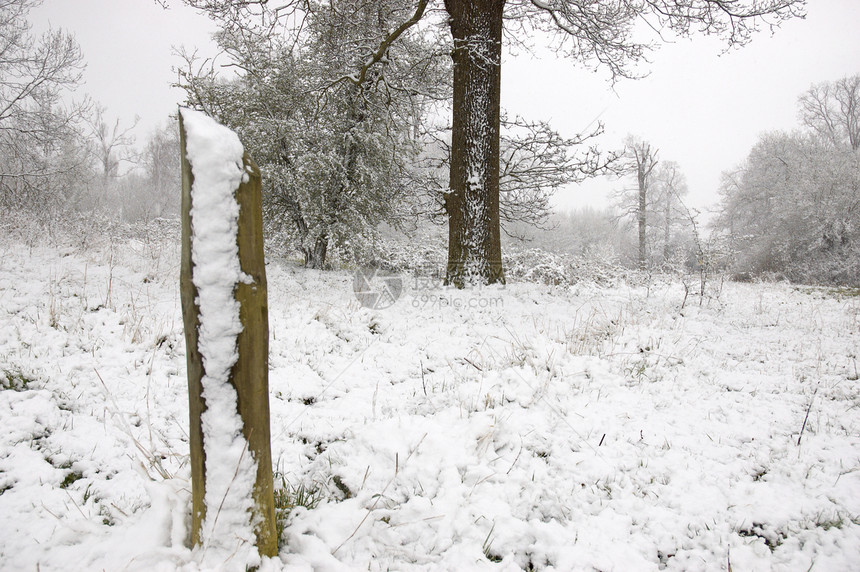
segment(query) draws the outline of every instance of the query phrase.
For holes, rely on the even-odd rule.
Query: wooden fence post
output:
[[[274,508],[268,389],[268,336],[267,293],[262,233],[261,182],[260,171],[246,152],[243,158],[243,174],[234,195],[238,208],[236,240],[241,276],[235,283],[234,298],[238,302],[241,331],[235,337],[237,357],[229,372],[228,384],[235,389],[236,410],[241,420],[241,431],[246,443],[243,455],[248,455],[256,465],[256,478],[253,488],[253,515],[248,515],[249,522],[253,522],[257,549],[261,556],[274,556],[278,552]],[[188,155],[186,125],[183,115],[197,114],[194,121],[199,121],[200,113],[181,109],[179,116],[182,169],[182,240],[180,286],[186,342],[190,421],[190,457],[192,477],[192,545],[205,547],[214,540],[207,537],[203,527],[208,513],[220,510],[219,506],[206,506],[207,478],[207,434],[203,418],[207,408],[205,394],[206,364],[199,345],[201,320],[194,258],[192,254],[196,239],[193,212],[196,191],[194,166]]]

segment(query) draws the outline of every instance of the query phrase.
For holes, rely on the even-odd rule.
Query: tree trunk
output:
[[[305,262],[305,267],[313,269],[323,269],[326,261],[328,242],[328,237],[324,234],[316,239],[312,247],[304,247],[303,251]]]
[[[670,245],[671,233],[671,199],[672,195],[669,188],[667,186],[665,193],[666,192],[664,210],[664,238],[663,253],[664,263],[668,263],[671,253]]]
[[[499,207],[499,161],[501,50],[504,0],[445,0],[454,44],[453,57],[453,116],[449,190],[445,197],[445,208],[449,218],[449,241],[446,283],[462,287],[468,284],[504,283],[501,255]]]
[[[637,212],[638,226],[638,259],[639,269],[643,271],[647,269],[646,246],[646,212],[647,174],[644,162],[640,162],[637,172],[638,188],[638,208]]]

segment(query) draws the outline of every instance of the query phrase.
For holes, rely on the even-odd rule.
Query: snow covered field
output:
[[[289,487],[320,491],[315,509],[295,508],[286,525],[281,558],[264,561],[262,570],[860,570],[860,296],[823,289],[727,282],[716,299],[686,301],[681,283],[655,280],[649,285],[551,287],[531,284],[458,292],[404,276],[404,292],[395,305],[382,311],[363,308],[354,297],[351,273],[308,271],[274,259],[268,269],[271,341],[270,372],[273,456]],[[190,508],[184,344],[178,286],[178,241],[104,240],[89,249],[5,238],[0,245],[0,570],[199,570],[202,556],[186,547]],[[223,568],[244,570],[236,558]]]

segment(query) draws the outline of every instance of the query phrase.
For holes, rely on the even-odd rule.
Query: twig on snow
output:
[[[811,397],[808,405],[803,423],[798,438],[797,442],[797,446],[800,446],[803,433],[807,424],[808,419],[814,400],[815,395],[817,394],[818,389],[817,386]]]

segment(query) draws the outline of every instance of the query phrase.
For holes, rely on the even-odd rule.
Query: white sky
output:
[[[716,201],[720,173],[741,163],[760,134],[772,130],[791,130],[797,126],[796,100],[811,84],[860,73],[860,0],[809,0],[807,19],[788,22],[772,36],[765,30],[747,47],[721,55],[723,44],[707,37],[666,45],[651,55],[647,79],[616,83],[613,91],[604,74],[587,71],[573,62],[555,60],[550,54],[537,60],[527,55],[507,59],[503,67],[502,105],[509,111],[534,119],[549,119],[563,135],[572,136],[598,117],[606,123],[606,134],[599,143],[606,148],[618,148],[628,132],[642,137],[660,149],[660,159],[677,161],[689,180],[691,206],[704,207]],[[182,91],[168,86],[176,78],[170,68],[180,63],[171,53],[172,46],[201,47],[204,52],[214,53],[208,38],[213,29],[207,18],[173,1],[174,8],[165,11],[152,0],[46,0],[31,16],[37,31],[49,25],[74,32],[88,64],[83,91],[108,108],[108,114],[129,125],[137,114],[141,119],[137,132],[141,141],[152,128],[165,123],[182,97]],[[625,182],[598,180],[562,191],[555,202],[563,209],[606,204],[608,192]]]
[[[31,19],[37,32],[49,26],[73,33],[83,52],[87,67],[84,77],[86,83],[79,91],[87,94],[106,107],[108,118],[119,118],[124,125],[131,125],[136,115],[141,117],[136,134],[141,141],[154,128],[165,124],[184,98],[182,90],[169,87],[177,79],[171,68],[181,64],[180,59],[172,55],[173,46],[201,47],[201,52],[211,55],[216,52],[209,35],[216,29],[206,17],[174,0],[169,10],[164,10],[153,0],[44,0],[42,5],[31,13]]]

